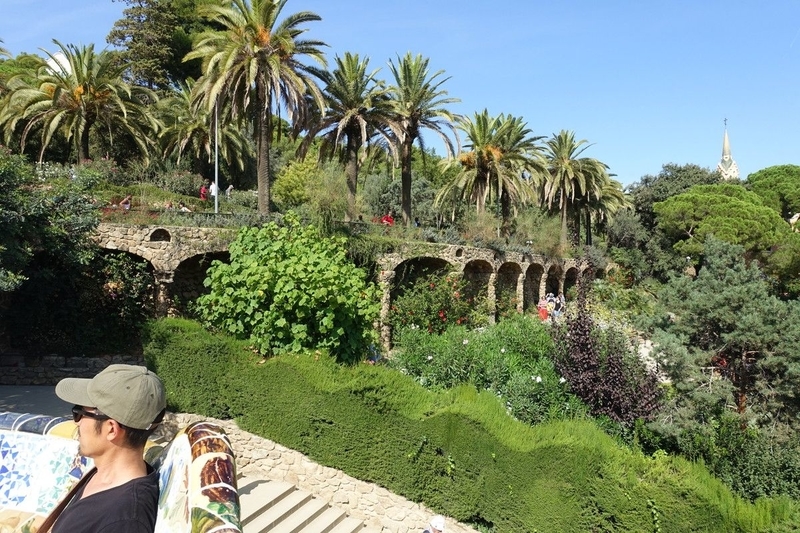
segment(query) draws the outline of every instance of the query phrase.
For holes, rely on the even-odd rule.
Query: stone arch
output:
[[[578,278],[581,273],[579,271],[577,267],[568,268],[565,274],[564,279],[563,293],[566,295],[568,291],[577,285]]]
[[[490,297],[489,290],[494,269],[492,265],[487,260],[476,259],[465,264],[463,271],[463,278],[467,283],[465,291],[467,297],[477,299],[484,297],[488,299]]]
[[[520,303],[520,294],[518,293],[519,283],[522,273],[522,268],[518,263],[508,262],[501,265],[497,272],[496,287],[496,307],[498,314],[505,314],[516,311],[521,308]]]
[[[526,271],[523,292],[523,310],[535,309],[538,303],[540,296],[540,289],[544,273],[544,267],[540,264],[531,264]]]
[[[157,228],[149,234],[149,242],[171,242],[172,237],[169,231],[163,228]]]
[[[203,284],[212,261],[217,260],[226,263],[230,262],[230,254],[226,252],[210,252],[193,256],[181,262],[174,272],[171,283],[168,314],[184,315],[187,310],[187,304],[197,299],[201,295],[206,294],[210,291]]]
[[[557,264],[552,264],[548,270],[544,288],[545,295],[550,293],[557,295],[560,291],[561,283],[563,272],[561,266]]]
[[[391,290],[391,302],[404,292],[406,288],[411,286],[419,279],[434,274],[439,275],[443,275],[454,270],[454,267],[446,260],[436,257],[421,256],[413,258],[403,261],[396,266],[394,270],[395,274]]]

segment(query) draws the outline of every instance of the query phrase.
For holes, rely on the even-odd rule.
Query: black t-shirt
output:
[[[148,466],[148,476],[134,479],[122,485],[81,498],[83,487],[62,513],[52,529],[52,533],[150,533],[154,531],[157,513],[157,503],[159,494],[158,481],[158,473]]]

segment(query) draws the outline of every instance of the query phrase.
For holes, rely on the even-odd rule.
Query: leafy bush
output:
[[[198,299],[197,309],[206,323],[238,337],[252,340],[261,353],[272,354],[311,348],[327,348],[342,361],[356,361],[363,358],[374,339],[372,324],[379,312],[378,288],[366,281],[364,272],[347,259],[343,238],[321,238],[314,226],[303,226],[295,214],[289,212],[284,219],[284,226],[271,222],[260,228],[243,228],[230,246],[230,264],[215,261],[209,270],[205,284],[211,291]]]
[[[532,424],[551,419],[570,418],[584,414],[586,410],[576,398],[567,393],[564,381],[557,373],[551,359],[552,343],[546,328],[540,321],[521,315],[516,315],[495,325],[481,330],[471,331],[463,327],[450,327],[441,335],[431,335],[420,329],[411,329],[404,334],[398,350],[390,362],[392,366],[414,377],[424,386],[434,388],[450,388],[463,384],[471,384],[480,390],[487,389],[501,397],[509,411],[519,419]]]
[[[391,308],[390,321],[396,339],[401,338],[407,330],[421,330],[427,333],[441,334],[451,325],[465,325],[471,322],[475,302],[467,297],[465,290],[468,283],[455,273],[443,275],[432,274],[419,279],[396,298]]]
[[[566,379],[571,390],[589,406],[594,416],[605,416],[630,428],[638,419],[649,420],[655,415],[660,406],[661,390],[656,376],[647,370],[635,355],[631,354],[626,337],[612,328],[601,329],[597,327],[587,309],[587,281],[581,280],[576,313],[567,316],[567,320],[553,331],[556,350],[556,367]]]

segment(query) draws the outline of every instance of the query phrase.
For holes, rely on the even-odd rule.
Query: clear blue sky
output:
[[[433,70],[443,69],[451,78],[445,85],[451,96],[462,99],[452,111],[470,115],[485,108],[492,114],[506,113],[524,117],[534,134],[548,136],[562,129],[573,130],[577,137],[594,143],[584,154],[604,161],[625,185],[647,174],[658,174],[663,163],[693,163],[713,169],[720,159],[725,117],[733,153],[742,176],[775,164],[800,164],[800,2],[793,0],[750,1],[694,0],[574,0],[569,2],[532,0],[407,0],[403,2],[377,2],[373,0],[288,0],[284,14],[305,10],[316,12],[324,20],[310,25],[307,36],[329,43],[329,57],[349,51],[370,57],[372,68],[382,68],[380,75],[388,79],[387,61],[408,51],[428,56]],[[126,4],[109,0],[89,0],[66,5],[60,0],[3,0],[0,36],[13,54],[54,48],[50,40],[104,47],[106,35]],[[442,153],[434,135],[425,138]]]

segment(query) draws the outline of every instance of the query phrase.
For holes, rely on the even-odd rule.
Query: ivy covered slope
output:
[[[662,454],[650,458],[620,446],[589,421],[554,422],[533,427],[513,420],[493,394],[464,386],[444,392],[426,391],[409,377],[382,366],[360,365],[343,367],[324,354],[282,355],[264,361],[250,352],[245,342],[209,333],[192,321],[168,319],[148,324],[144,346],[147,363],[165,380],[171,409],[236,419],[242,428],[302,452],[322,464],[341,469],[352,476],[378,484],[448,515],[503,533],[541,531],[676,531],[776,531],[788,526],[796,507],[789,499],[763,499],[751,504],[735,497],[702,466]]]

